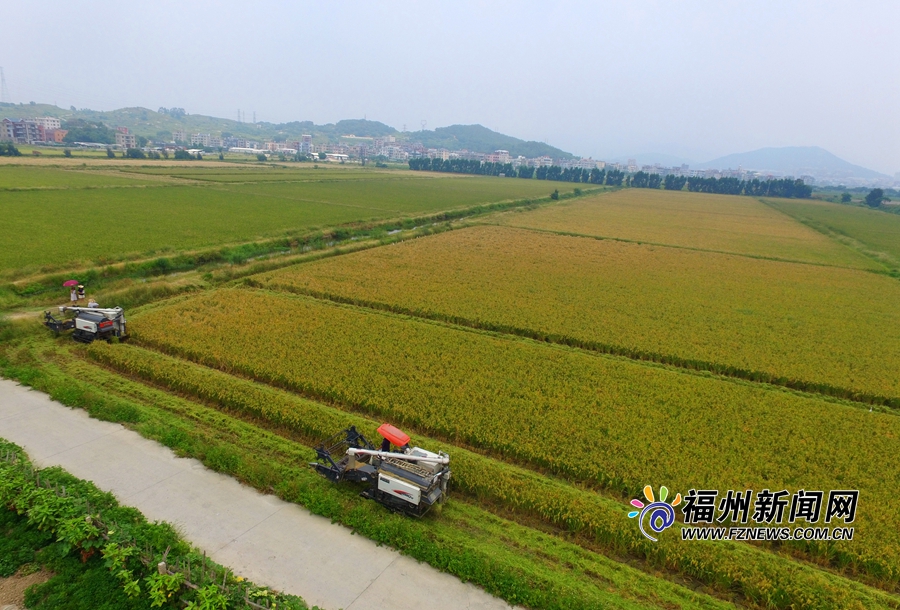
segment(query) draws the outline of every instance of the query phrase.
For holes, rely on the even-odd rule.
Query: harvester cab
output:
[[[126,321],[123,309],[119,307],[107,309],[66,306],[60,306],[58,309],[61,314],[74,313],[74,317],[70,319],[59,319],[55,317],[48,311],[44,311],[44,324],[58,335],[63,331],[74,329],[72,337],[76,341],[84,343],[90,343],[97,339],[107,340],[116,337],[122,338],[126,337]]]
[[[435,453],[416,447],[409,447],[410,437],[399,429],[389,424],[383,424],[377,429],[383,440],[378,450],[352,425],[316,447],[317,461],[309,464],[332,482],[349,481],[367,484],[360,495],[373,500],[396,512],[418,517],[424,515],[432,506],[445,502],[447,495],[447,484],[450,478],[449,456],[444,452]],[[340,456],[337,462],[334,456]]]

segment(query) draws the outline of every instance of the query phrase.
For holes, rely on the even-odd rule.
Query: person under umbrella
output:
[[[63,287],[70,287],[70,301],[74,304],[77,300],[77,294],[76,287],[78,284],[77,280],[69,280],[63,283]]]

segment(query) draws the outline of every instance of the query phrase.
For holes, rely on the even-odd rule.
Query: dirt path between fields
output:
[[[208,553],[212,559],[254,582],[303,597],[308,604],[330,609],[361,610],[384,607],[396,610],[509,609],[508,604],[465,582],[373,542],[302,508],[244,486],[229,477],[208,470],[197,460],[176,457],[172,451],[117,424],[93,420],[83,410],[67,408],[44,394],[0,378],[0,436],[21,446],[40,467],[59,465],[75,476],[95,483],[99,488],[112,492],[122,504],[138,508],[149,520],[163,520],[175,525],[185,538]]]

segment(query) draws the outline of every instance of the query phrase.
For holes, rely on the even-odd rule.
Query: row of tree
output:
[[[419,158],[409,160],[409,167],[413,170],[511,177],[602,185],[606,184],[620,186],[626,178],[625,173],[617,170],[612,170],[608,172],[594,168],[590,170],[579,168],[563,168],[559,166],[543,166],[536,168],[522,165],[516,168],[510,163],[505,164],[462,159],[439,159]]]
[[[664,177],[658,174],[640,171],[630,176],[620,170],[610,170],[575,168],[563,168],[559,166],[542,166],[537,168],[524,166],[514,167],[510,164],[492,163],[461,159],[418,158],[409,160],[409,166],[412,170],[510,177],[601,185],[673,190],[684,190],[708,193],[795,198],[810,198],[813,189],[801,180],[783,179],[757,180],[743,180],[736,178],[709,178],[668,175]]]

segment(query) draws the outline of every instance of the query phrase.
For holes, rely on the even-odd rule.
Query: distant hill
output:
[[[111,111],[65,109],[45,104],[16,104],[0,103],[0,118],[31,118],[43,116],[53,116],[63,120],[80,119],[94,123],[103,123],[110,127],[127,127],[132,133],[152,139],[170,140],[173,132],[221,134],[255,140],[292,140],[309,133],[317,143],[338,141],[341,136],[378,137],[393,135],[399,140],[420,141],[428,148],[466,149],[473,152],[488,153],[498,149],[508,150],[513,156],[536,157],[546,155],[556,158],[571,158],[571,154],[543,143],[526,141],[495,132],[480,125],[455,125],[429,131],[401,132],[381,122],[362,119],[350,119],[318,126],[311,121],[297,121],[277,124],[268,122],[248,123],[222,118],[175,112],[159,112],[140,107],[124,108]]]
[[[531,158],[545,155],[554,158],[572,158],[572,154],[544,143],[532,141],[527,141],[495,132],[485,127],[477,125],[453,125],[448,127],[438,128],[432,131],[419,131],[406,134],[410,140],[422,142],[427,148],[445,148],[451,150],[466,150],[482,153],[490,153],[496,150],[507,150],[514,157],[519,155]]]
[[[808,174],[819,177],[846,178],[857,178],[873,180],[890,178],[884,174],[850,163],[819,147],[790,147],[774,148],[770,147],[744,153],[732,154],[697,165],[698,168],[732,169],[741,168],[751,170],[776,172],[797,177]]]
[[[278,124],[263,122],[252,124],[229,119],[193,114],[163,113],[140,107],[124,108],[111,111],[97,111],[88,109],[68,110],[45,104],[0,104],[0,118],[32,118],[42,116],[53,116],[64,120],[77,119],[93,122],[101,122],[111,127],[126,127],[135,134],[151,138],[169,139],[173,131],[182,130],[188,133],[202,133],[223,134],[255,140],[274,139],[297,139],[304,134],[312,134],[316,140],[336,140],[342,135],[350,134],[369,137],[397,134],[397,129],[376,121],[358,120],[344,120],[334,124],[317,125],[310,121],[300,121]]]

